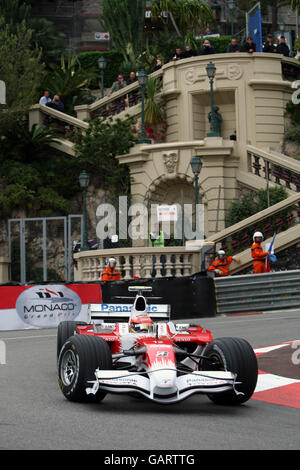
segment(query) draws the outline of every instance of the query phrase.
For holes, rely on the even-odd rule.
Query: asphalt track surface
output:
[[[180,404],[165,406],[126,396],[108,395],[102,403],[96,405],[71,403],[64,398],[58,387],[56,373],[56,330],[31,330],[23,331],[0,332],[0,339],[5,341],[7,353],[6,365],[0,365],[0,449],[83,449],[126,450],[136,449],[157,450],[251,449],[300,449],[300,409],[268,403],[252,399],[240,407],[226,407],[214,405],[205,395],[196,395]],[[300,310],[287,312],[272,312],[261,315],[233,317],[220,317],[193,322],[212,330],[215,338],[225,336],[243,337],[249,341],[254,348],[300,339]]]

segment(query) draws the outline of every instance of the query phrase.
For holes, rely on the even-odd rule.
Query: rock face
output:
[[[300,157],[300,147],[299,142],[289,141],[291,140],[285,140],[283,144],[283,153],[293,158],[295,158]]]

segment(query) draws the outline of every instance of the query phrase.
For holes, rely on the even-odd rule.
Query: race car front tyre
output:
[[[57,359],[59,356],[60,352],[63,345],[70,337],[74,335],[75,330],[77,326],[84,326],[88,324],[84,322],[67,321],[63,321],[58,325],[57,334]]]
[[[213,394],[213,393],[207,395],[214,403],[222,405],[239,405],[249,400],[254,392],[257,383],[258,369],[257,360],[254,352],[251,346],[246,340],[239,338],[219,338],[208,344],[202,354],[210,360],[204,360],[201,370],[225,370],[237,374],[236,382],[242,382],[236,385],[234,390]],[[235,392],[242,392],[240,394]]]
[[[99,337],[82,335],[77,335],[69,338],[62,347],[58,360],[58,382],[63,394],[68,400],[78,402],[99,402],[106,396],[106,392],[100,390],[95,394],[86,395],[86,388],[93,386],[87,382],[95,380],[95,373],[96,369],[104,370],[108,370],[112,369],[112,357],[110,349],[106,341]]]

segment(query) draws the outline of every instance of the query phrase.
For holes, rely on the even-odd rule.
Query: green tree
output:
[[[58,161],[57,153],[48,146],[57,136],[55,130],[42,126],[35,125],[29,130],[27,120],[19,120],[11,122],[11,126],[2,135],[0,153],[0,174],[3,190],[0,196],[0,217],[7,217],[14,209],[21,208],[30,213],[37,213],[47,215],[50,211],[67,212],[70,207],[69,201],[65,197],[62,189],[59,184],[64,184],[69,176],[65,169],[61,171],[60,166],[63,161],[69,159],[62,155]],[[55,180],[51,175],[51,167],[55,164],[56,168]]]
[[[130,180],[128,168],[124,165],[120,165],[115,156],[128,153],[130,148],[136,141],[133,131],[134,120],[130,118],[123,120],[118,119],[114,122],[111,118],[106,120],[100,119],[96,119],[89,122],[89,128],[84,131],[80,131],[76,134],[75,141],[75,150],[78,167],[85,168],[88,173],[98,178],[100,186],[104,189],[109,189],[112,196],[129,193],[130,184]]]
[[[37,48],[41,49],[41,60],[45,65],[47,69],[55,68],[59,65],[61,56],[66,50],[66,38],[65,34],[57,30],[54,23],[44,18],[31,18],[28,24],[32,32],[31,42],[32,44],[32,48]]]
[[[146,7],[146,0],[103,0],[102,11],[102,15],[100,21],[100,25],[105,31],[109,31],[111,36],[112,42],[116,50],[122,54],[125,62],[130,62],[134,63],[136,58],[140,53],[142,49],[145,13]]]
[[[46,75],[43,84],[43,88],[49,90],[51,95],[58,94],[60,95],[61,99],[64,104],[66,112],[72,114],[74,106],[74,100],[79,97],[88,92],[88,86],[92,80],[97,77],[97,72],[92,70],[82,69],[79,61],[76,55],[73,55],[66,58],[62,55],[60,67],[56,67]]]
[[[165,23],[169,20],[164,18],[161,12],[167,12],[169,17],[178,37],[182,37],[188,35],[190,41],[197,29],[205,24],[213,21],[214,16],[212,11],[205,0],[154,0],[152,7],[153,19],[156,20],[159,18]]]
[[[30,15],[31,7],[22,0],[0,0],[0,16],[4,18],[4,22],[8,27],[10,32],[16,32],[16,26],[24,21],[27,25],[30,19]]]
[[[228,211],[227,210],[226,223],[227,227],[231,226],[267,208],[268,206],[267,190],[260,190],[254,197],[253,194],[246,194],[241,197],[238,201],[233,201],[230,205]],[[286,190],[282,187],[269,188],[270,202],[270,207],[285,199],[288,197]]]
[[[3,107],[0,113],[0,134],[3,134],[3,126],[9,127],[13,121],[24,114],[33,103],[37,102],[40,87],[43,75],[43,67],[40,61],[41,53],[38,49],[31,50],[31,43],[32,31],[28,30],[24,21],[16,27],[15,33],[11,32],[9,26],[5,24],[4,19],[0,17],[0,77],[6,84],[6,98],[7,104]]]

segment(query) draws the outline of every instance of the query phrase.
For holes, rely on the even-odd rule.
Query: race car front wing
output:
[[[157,403],[175,403],[183,400],[196,393],[210,394],[211,393],[219,393],[232,390],[237,394],[241,394],[241,392],[236,391],[235,386],[241,382],[236,382],[236,375],[230,372],[218,371],[197,371],[176,377],[176,371],[164,369],[145,372],[131,372],[124,370],[105,371],[97,369],[95,372],[96,380],[88,382],[93,386],[86,388],[86,394],[96,394],[99,389],[114,393],[129,393],[136,392]],[[156,385],[154,374],[162,375],[166,378],[160,380],[161,387]],[[175,371],[175,377],[172,381],[172,375]]]

